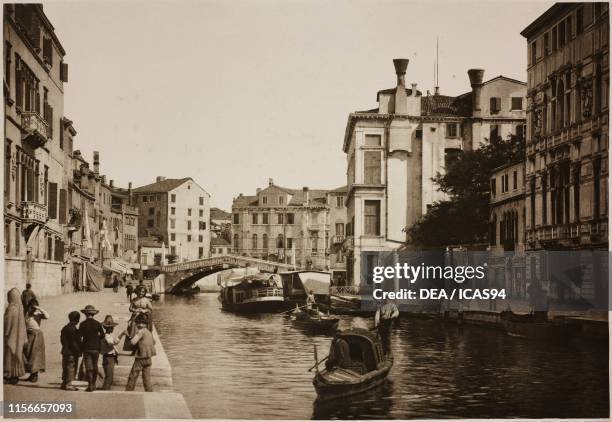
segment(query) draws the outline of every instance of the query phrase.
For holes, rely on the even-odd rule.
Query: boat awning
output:
[[[298,275],[306,293],[312,290],[315,295],[329,295],[331,282],[330,274],[326,273],[314,272],[299,272]]]

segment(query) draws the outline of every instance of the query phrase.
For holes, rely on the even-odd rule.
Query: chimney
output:
[[[482,69],[469,69],[468,74],[470,82],[472,89],[472,96],[473,112],[479,112],[481,109],[481,89],[483,84],[484,70]]]
[[[439,95],[439,86],[435,86],[434,89],[434,95]]]
[[[411,96],[416,97],[417,95],[417,83],[412,83],[411,86]]]
[[[114,186],[114,181],[112,178],[109,182],[109,185],[112,189]]]
[[[102,184],[106,184],[106,175],[103,175],[102,174],[101,179]]]
[[[269,178],[269,186],[272,186],[273,184],[273,178]]]
[[[165,180],[167,179],[163,176],[157,176],[156,178],[156,182],[160,182]]]
[[[305,186],[304,188],[303,186],[303,191],[305,198],[305,203],[308,207],[309,203],[309,188]]]
[[[129,182],[128,185],[128,197],[129,205],[132,206],[133,206],[133,197],[132,186],[132,182]]]
[[[394,114],[407,114],[407,97],[405,85],[405,75],[409,60],[407,59],[393,59],[395,70],[397,77],[397,84],[395,96],[395,103]]]
[[[93,154],[93,169],[95,174],[98,175],[99,173],[99,163],[100,165],[99,157],[99,153],[98,151],[94,151]]]

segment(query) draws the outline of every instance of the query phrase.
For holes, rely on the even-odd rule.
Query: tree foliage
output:
[[[418,246],[432,248],[442,248],[448,245],[481,243],[487,241],[489,222],[490,178],[494,169],[503,165],[523,160],[525,155],[524,138],[513,136],[507,139],[493,138],[490,142],[476,150],[462,152],[443,174],[438,173],[433,179],[439,190],[449,195],[449,200],[434,203],[418,223],[407,229],[411,242]]]

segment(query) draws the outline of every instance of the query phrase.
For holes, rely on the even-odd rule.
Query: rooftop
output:
[[[134,193],[163,193],[168,192],[176,188],[189,180],[193,181],[193,179],[189,177],[185,178],[179,179],[166,179],[147,185],[134,189]]]

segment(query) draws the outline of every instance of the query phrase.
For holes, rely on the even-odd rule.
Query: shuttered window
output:
[[[48,215],[50,219],[57,219],[57,209],[58,203],[57,205],[58,200],[57,195],[57,183],[49,182],[49,188],[48,193],[49,191],[48,206]]]
[[[61,224],[65,224],[67,220],[67,191],[64,189],[60,189],[59,202],[59,223]]]
[[[364,184],[381,184],[381,155],[380,151],[365,151],[364,154]]]
[[[380,235],[380,201],[372,200],[366,200],[364,206],[364,235]]]
[[[490,100],[490,112],[493,113],[498,113],[501,109],[501,98],[499,97],[491,97]]]

